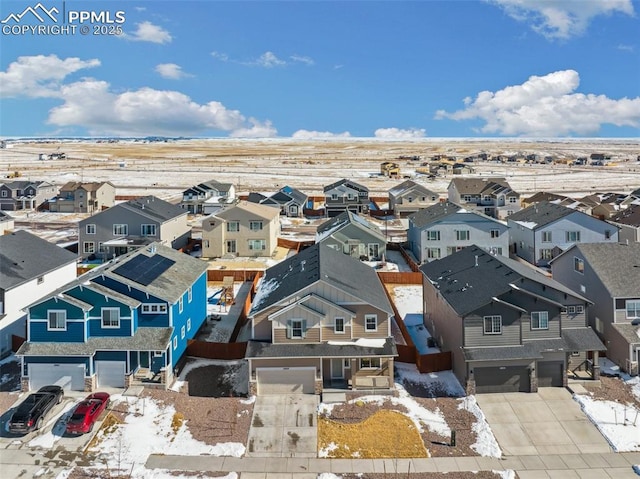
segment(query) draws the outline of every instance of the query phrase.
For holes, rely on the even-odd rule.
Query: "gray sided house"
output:
[[[476,246],[471,246],[440,260],[422,265],[425,324],[442,349],[452,353],[453,371],[469,393],[496,392],[536,392],[538,387],[567,385],[569,371],[578,371],[595,379],[599,378],[598,352],[606,349],[595,333],[587,324],[588,300],[572,290],[529,267],[507,257],[495,256]]]
[[[389,190],[389,209],[393,210],[395,215],[399,217],[404,217],[416,212],[421,209],[433,205],[439,201],[439,194],[438,194],[411,180],[407,180]]]
[[[516,255],[530,263],[539,266],[547,266],[552,259],[574,244],[602,242],[614,243],[618,242],[618,228],[606,222],[571,208],[547,202],[540,202],[510,216],[507,220],[509,226],[511,246],[512,250]]]
[[[632,204],[620,211],[608,220],[608,222],[619,228],[619,242],[640,242],[640,200],[635,200],[639,202]]]
[[[220,207],[235,202],[235,188],[233,184],[227,183],[222,183],[215,180],[210,180],[183,190],[182,199],[180,206],[192,214],[210,214],[216,212]]]
[[[328,217],[334,217],[345,211],[351,211],[360,214],[367,214],[369,210],[369,192],[368,188],[353,181],[347,179],[343,179],[324,187],[325,205],[326,213]]]
[[[358,259],[373,261],[381,260],[386,253],[386,238],[378,226],[358,215],[349,211],[346,211],[337,216],[326,221],[318,227],[316,235],[316,243],[321,243],[343,253]]]
[[[10,211],[27,210],[33,210],[57,195],[58,191],[56,186],[45,181],[14,180],[0,183],[0,210]]]
[[[54,291],[59,285],[72,280],[76,277],[76,255],[26,231],[19,231],[0,235],[0,358],[11,351],[12,335],[27,338],[25,306]]]
[[[448,187],[448,199],[452,202],[463,206],[470,209],[474,209],[494,218],[503,219],[521,209],[520,198],[520,194],[514,191],[507,182],[505,178],[454,178],[450,183]]]
[[[53,212],[70,213],[94,213],[113,206],[115,203],[115,186],[109,182],[69,182],[62,186],[58,195],[49,201],[49,210]]]
[[[268,269],[259,285],[249,314],[252,334],[246,353],[250,370],[250,392],[259,394],[320,393],[326,388],[357,389],[393,389],[393,362],[397,353],[391,330],[393,312],[380,279],[372,268],[321,244],[316,244]]]
[[[589,322],[603,340],[607,347],[607,356],[629,374],[637,375],[640,358],[640,242],[627,243],[609,243],[576,244],[552,261],[551,266],[553,278],[589,299],[593,304],[588,311]]]
[[[153,196],[147,196],[118,204],[79,222],[79,254],[82,259],[96,258],[104,261],[126,253],[153,242],[159,242],[174,249],[181,249],[187,245],[191,235],[191,229],[187,222],[187,211],[177,206]]]
[[[494,254],[508,256],[509,236],[507,226],[504,222],[447,201],[420,210],[409,217],[408,239],[410,248],[417,260],[421,263],[432,261],[445,257],[467,246],[475,244]]]
[[[10,215],[1,210],[0,211],[0,236],[8,232],[13,230],[15,226],[14,218]]]
[[[247,201],[274,207],[279,209],[281,215],[289,217],[303,217],[303,209],[307,207],[308,199],[308,195],[297,189],[289,186],[285,186],[274,193],[269,195],[254,192],[250,193]]]

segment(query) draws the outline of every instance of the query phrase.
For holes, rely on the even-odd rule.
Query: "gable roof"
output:
[[[419,191],[428,195],[433,195],[440,196],[422,185],[412,180],[407,180],[393,187],[389,190],[389,194],[396,196],[401,195],[399,194],[407,193],[414,190]]]
[[[164,222],[187,214],[187,210],[151,195],[128,201],[115,206],[113,208],[121,207],[128,210],[138,212],[150,217],[160,222]]]
[[[559,202],[568,199],[568,197],[563,195],[558,194],[549,192],[539,191],[524,200],[527,203],[537,203],[543,201],[554,201]]]
[[[631,204],[626,208],[620,211],[610,218],[609,221],[630,226],[640,227],[640,204]]]
[[[447,200],[419,210],[415,213],[409,216],[409,220],[418,228],[422,228],[428,225],[436,223],[443,219],[456,214],[467,214],[476,216],[505,226],[503,222],[488,216],[478,211],[472,210],[468,210],[454,203]]]
[[[589,266],[598,277],[607,289],[612,297],[640,297],[640,242],[630,242],[629,244],[619,243],[577,243],[557,257],[552,260],[552,266],[560,257],[573,254],[578,250]]]
[[[369,190],[368,188],[353,181],[348,179],[342,179],[329,185],[325,186],[323,190],[325,193],[331,190],[342,186],[354,189],[360,192],[368,192]]]
[[[564,206],[545,201],[532,205],[522,210],[515,212],[506,219],[517,222],[530,229],[534,230],[554,222],[569,215],[574,214],[589,216],[577,210]]]
[[[449,186],[454,185],[459,194],[463,195],[467,194],[476,195],[484,193],[488,189],[496,187],[496,186],[510,188],[508,183],[505,178],[499,177],[494,177],[490,178],[453,178]]]
[[[26,231],[21,230],[0,236],[0,289],[7,290],[13,288],[66,265],[76,262],[77,256],[73,253],[57,246]]]
[[[384,239],[384,236],[378,226],[368,221],[364,218],[350,211],[345,211],[323,223],[317,227],[317,238],[323,238],[332,234],[351,224],[356,225],[370,232],[372,234]]]
[[[254,298],[251,310],[248,315],[252,316],[307,287],[319,281],[327,283],[335,288],[355,297],[362,301],[386,312],[392,316],[392,309],[383,286],[374,269],[356,259],[335,250],[323,244],[316,244],[295,255],[267,269]]]
[[[287,186],[282,187],[279,191],[286,194],[294,200],[298,204],[303,204],[308,200],[308,195],[301,191],[297,189],[287,185]]]
[[[272,206],[246,201],[239,201],[237,204],[230,206],[215,214],[215,216],[225,220],[234,219],[234,211],[239,210],[247,212],[254,216],[268,220],[271,220],[276,217],[279,217],[280,213],[279,209]]]
[[[60,191],[75,191],[80,188],[84,189],[86,191],[96,191],[106,184],[113,186],[110,182],[77,182],[72,181],[68,182],[60,188]]]
[[[439,291],[442,296],[460,316],[464,316],[489,303],[495,298],[516,288],[510,285],[516,285],[519,290],[525,289],[519,280],[525,278],[531,280],[585,301],[589,301],[572,290],[528,266],[504,256],[492,255],[483,249],[473,245],[441,259],[423,265],[419,268],[426,277]]]

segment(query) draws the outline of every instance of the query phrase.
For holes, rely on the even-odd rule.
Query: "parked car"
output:
[[[75,407],[66,425],[66,432],[70,434],[82,434],[91,432],[97,420],[104,410],[108,407],[110,400],[110,394],[103,392],[98,392],[89,395]]]
[[[34,430],[40,429],[44,423],[44,419],[47,414],[54,406],[62,401],[64,393],[62,388],[54,385],[41,387],[36,393],[30,394],[23,402],[18,405],[9,422],[9,432],[14,433],[25,434]]]

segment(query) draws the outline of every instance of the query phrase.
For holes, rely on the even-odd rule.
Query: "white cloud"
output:
[[[603,124],[640,127],[640,97],[632,99],[624,98],[617,100],[601,95],[574,93],[580,82],[579,74],[573,70],[564,70],[551,73],[542,77],[532,76],[521,85],[509,86],[496,92],[485,91],[479,92],[475,99],[465,98],[465,109],[451,113],[441,110],[436,113],[436,119],[448,118],[455,120],[481,119],[486,123],[479,132],[513,136],[554,137],[572,135],[588,135],[597,133]]]
[[[311,66],[315,64],[315,61],[311,58],[307,56],[297,55],[293,55],[289,58],[294,62],[303,63],[307,65]]]
[[[213,57],[221,61],[225,62],[229,61],[229,58],[227,54],[220,52],[215,51],[211,52],[211,54]]]
[[[590,0],[586,1],[548,0],[487,0],[491,3],[499,5],[510,16],[516,20],[530,25],[533,30],[549,39],[564,39],[583,34],[594,17],[611,14],[617,12],[632,16],[634,15],[634,8],[631,0]]]
[[[100,60],[94,59],[84,61],[74,57],[67,58],[63,60],[54,55],[39,55],[35,56],[21,56],[9,65],[6,72],[0,72],[0,83],[2,87],[0,91],[0,97],[26,96],[31,97],[53,97],[58,96],[61,82],[70,74],[83,69],[100,66]]]
[[[302,129],[297,131],[292,134],[292,138],[301,139],[307,139],[330,138],[347,138],[351,137],[351,133],[347,131],[340,133],[335,133],[327,131],[311,131]]]
[[[164,78],[169,79],[179,79],[192,76],[191,74],[185,73],[179,65],[172,63],[167,63],[165,64],[159,64],[155,67],[155,71],[159,74]]]
[[[277,131],[270,121],[261,122],[253,118],[249,118],[248,121],[251,126],[247,127],[237,128],[232,131],[228,136],[235,138],[265,138],[277,136]]]
[[[380,128],[375,130],[374,135],[376,138],[393,139],[412,139],[421,138],[425,137],[426,133],[425,129],[409,128],[411,129],[401,129],[393,127],[391,128]]]
[[[279,59],[272,51],[267,51],[260,56],[256,61],[252,62],[253,64],[267,68],[272,68],[278,66],[282,66],[286,65],[286,61]]]
[[[124,38],[135,41],[142,41],[161,44],[170,43],[172,40],[172,36],[168,31],[157,25],[155,25],[148,21],[137,23],[137,28],[133,33],[129,34],[123,35]]]
[[[623,44],[619,44],[617,47],[618,50],[630,52],[634,52],[634,46],[632,45]]]

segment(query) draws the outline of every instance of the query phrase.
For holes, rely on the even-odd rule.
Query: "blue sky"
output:
[[[638,137],[640,129],[640,3],[632,0],[344,1],[124,1],[40,1],[56,20],[39,21],[29,10],[21,19],[14,16],[39,3],[1,0],[0,9],[3,30],[0,40],[0,136],[103,136],[328,137],[337,136],[395,138],[446,137]],[[75,26],[72,34],[33,34],[22,27]],[[69,12],[103,12],[102,18],[70,23]],[[87,36],[79,32],[85,25],[90,30]],[[123,35],[110,35],[120,27]]]

